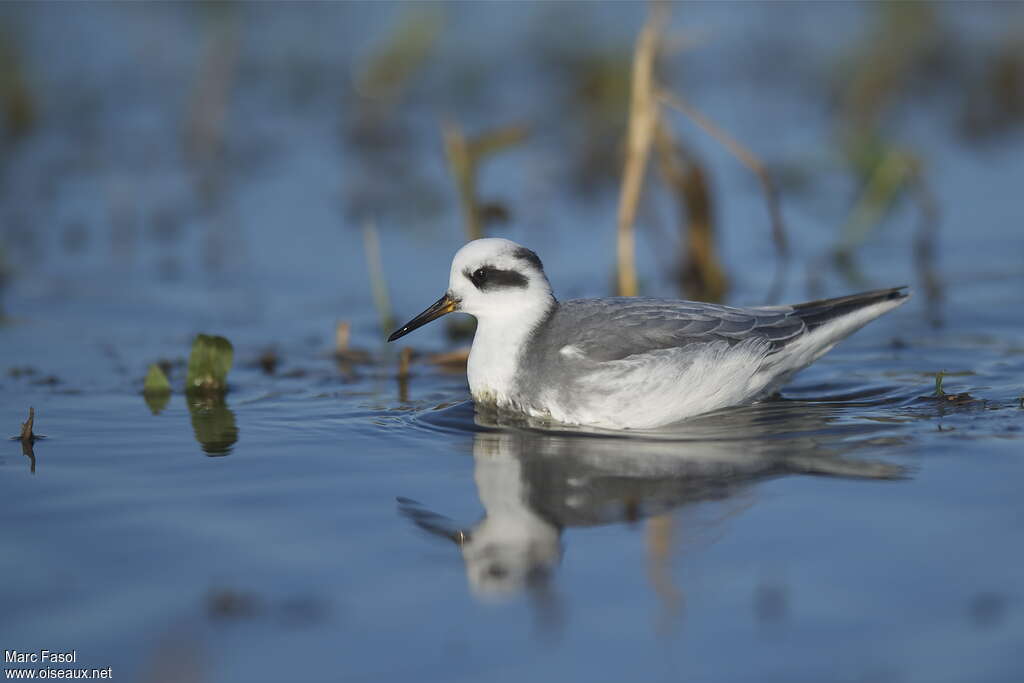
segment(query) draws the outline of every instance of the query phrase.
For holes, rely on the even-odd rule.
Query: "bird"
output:
[[[467,364],[468,385],[475,404],[564,424],[615,430],[657,429],[712,411],[763,400],[853,332],[905,302],[911,294],[902,286],[790,305],[745,307],[681,300],[634,297],[557,300],[536,252],[504,238],[483,238],[467,242],[453,257],[447,290],[442,297],[389,336],[389,343],[450,312],[461,311],[476,317],[477,326]]]

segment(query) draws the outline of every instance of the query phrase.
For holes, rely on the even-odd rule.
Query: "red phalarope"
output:
[[[506,239],[490,238],[469,242],[454,255],[448,289],[444,296],[389,337],[390,342],[449,312],[460,311],[476,316],[478,323],[468,362],[468,382],[475,402],[564,423],[616,429],[659,427],[703,413],[765,398],[855,330],[907,301],[905,286],[792,305],[740,308],[708,303],[635,297],[556,301],[538,256],[529,249]]]

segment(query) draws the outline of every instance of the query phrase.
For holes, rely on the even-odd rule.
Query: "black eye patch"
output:
[[[488,266],[484,266],[473,271],[466,270],[463,274],[481,291],[491,291],[506,288],[526,288],[529,280],[522,274],[514,270],[503,270]]]

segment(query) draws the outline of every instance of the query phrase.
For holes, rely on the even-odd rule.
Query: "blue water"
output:
[[[428,357],[466,343],[449,340],[442,320],[388,347],[372,301],[361,229],[376,225],[395,315],[403,321],[441,295],[451,255],[464,239],[437,127],[447,116],[474,130],[526,119],[537,128],[527,143],[488,162],[480,178],[480,194],[507,203],[513,220],[491,230],[535,248],[562,298],[609,294],[613,265],[615,180],[578,195],[572,169],[577,132],[550,27],[580,26],[565,49],[628,48],[644,18],[641,5],[449,5],[432,56],[403,93],[391,130],[371,145],[360,132],[353,76],[404,14],[401,5],[244,5],[223,16],[191,5],[6,5],[0,14],[31,82],[39,119],[29,135],[2,143],[0,225],[8,281],[2,294],[0,418],[11,436],[34,406],[38,440],[29,458],[15,440],[0,449],[0,649],[77,651],[77,667],[112,668],[114,681],[394,680],[1017,681],[1024,675],[1023,503],[1024,277],[1021,128],[979,145],[955,133],[963,81],[1018,23],[1019,5],[939,6],[944,28],[957,36],[947,78],[891,113],[891,135],[921,157],[942,214],[936,264],[946,291],[934,327],[911,253],[918,220],[912,202],[901,202],[856,253],[869,286],[912,284],[914,299],[843,343],[766,404],[726,410],[654,434],[596,434],[476,414],[461,369],[444,370]],[[695,5],[676,7],[673,27],[706,30],[705,42],[669,59],[670,83],[773,164],[800,166],[811,180],[782,194],[794,252],[786,300],[855,289],[824,258],[858,193],[836,152],[828,85],[874,20],[870,5]],[[747,171],[679,117],[673,126],[706,160],[717,198],[720,246],[737,304],[762,303],[775,268],[763,201]],[[204,195],[203,170],[187,160],[184,127],[210,47],[225,29],[238,38],[220,156],[211,164],[220,189]],[[640,218],[639,260],[643,292],[675,297],[676,213],[671,199],[653,193]],[[226,399],[192,403],[180,392],[189,345],[199,332],[226,335],[235,347]],[[147,365],[167,359],[175,392],[165,406],[147,404],[140,392]],[[352,346],[367,354],[339,361],[331,353],[339,320],[352,324]],[[417,350],[408,380],[397,378],[399,347]],[[350,210],[365,192],[383,199],[367,216]],[[971,395],[954,401],[932,397],[940,369],[946,392]],[[269,348],[280,358],[271,375],[257,361]]]

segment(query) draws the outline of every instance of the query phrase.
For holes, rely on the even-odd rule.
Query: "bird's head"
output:
[[[459,311],[468,313],[483,321],[498,318],[531,320],[540,317],[555,301],[541,262],[534,252],[512,241],[499,238],[486,238],[472,241],[463,246],[455,255],[452,262],[448,290],[440,299],[391,335],[387,341],[393,341],[429,322],[450,312]]]

